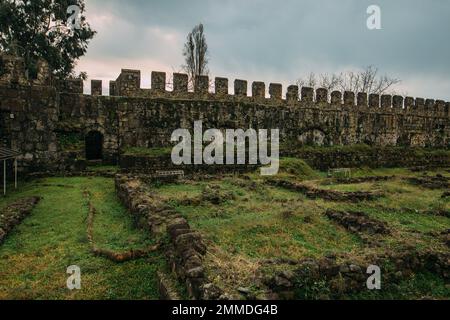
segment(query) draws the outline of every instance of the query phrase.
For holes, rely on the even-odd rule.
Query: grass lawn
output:
[[[305,258],[320,258],[328,254],[346,255],[357,262],[368,254],[379,254],[391,250],[396,253],[406,245],[421,249],[433,249],[447,252],[448,248],[436,234],[450,228],[450,218],[431,214],[450,210],[449,198],[441,198],[443,190],[432,190],[408,183],[403,177],[422,175],[403,169],[358,169],[353,172],[353,177],[378,176],[397,176],[385,181],[354,183],[333,183],[324,173],[313,170],[300,159],[282,158],[279,178],[305,183],[316,188],[344,191],[383,191],[384,196],[375,200],[358,202],[342,202],[311,199],[300,193],[266,184],[259,172],[243,175],[231,175],[211,180],[187,180],[180,183],[156,184],[150,189],[186,217],[192,227],[202,233],[207,243],[208,251],[205,261],[209,280],[233,291],[239,286],[252,288],[259,272],[278,272],[290,267],[282,264],[269,268],[263,261],[274,258],[297,260]],[[0,208],[22,197],[31,196],[43,197],[30,216],[14,229],[0,248],[0,299],[158,299],[156,271],[167,268],[162,253],[155,253],[147,258],[119,264],[91,255],[86,234],[87,202],[82,193],[88,189],[92,195],[92,202],[97,210],[94,223],[94,239],[96,246],[117,251],[146,247],[154,243],[145,231],[134,228],[131,218],[116,198],[113,179],[94,177],[79,178],[49,178],[27,183],[0,200]],[[418,273],[396,285],[387,284],[384,291],[364,292],[348,295],[348,299],[435,298],[450,299],[450,289],[436,274]],[[384,221],[392,232],[387,235],[375,235],[372,239],[379,245],[369,246],[363,237],[349,231],[327,218],[323,213],[328,209],[364,212],[373,219]],[[71,291],[66,288],[66,267],[77,264],[81,269],[82,289]],[[428,173],[450,175],[445,170]],[[319,289],[312,297],[320,296]]]
[[[172,148],[149,148],[135,147],[131,147],[124,150],[124,155],[144,156],[153,157],[157,157],[170,156]]]
[[[368,254],[380,254],[388,250],[397,252],[406,245],[421,249],[448,250],[442,240],[430,233],[439,233],[450,228],[450,218],[427,213],[436,210],[450,210],[450,200],[441,198],[443,190],[431,190],[408,183],[403,177],[422,174],[402,169],[360,169],[355,172],[357,177],[372,176],[397,176],[386,181],[349,184],[327,184],[326,174],[322,172],[313,172],[302,164],[296,164],[293,159],[289,159],[277,178],[299,181],[318,188],[343,191],[382,191],[386,195],[373,201],[353,202],[339,202],[320,199],[308,199],[303,194],[267,185],[258,174],[248,174],[249,179],[242,176],[229,176],[221,179],[155,186],[158,194],[185,216],[193,227],[201,231],[209,242],[210,253],[208,257],[210,277],[234,290],[238,284],[251,288],[256,272],[261,271],[262,261],[273,258],[292,259],[319,258],[331,253],[348,255],[358,261]],[[412,278],[382,292],[356,295],[348,298],[419,298],[426,295],[437,298],[450,298],[450,290],[440,278],[430,274],[417,274]],[[323,213],[328,209],[365,212],[372,218],[386,222],[392,232],[388,235],[375,235],[372,239],[378,242],[380,246],[367,246],[363,239],[328,219]],[[220,204],[202,199],[202,194],[209,189],[224,199]],[[448,173],[436,171],[428,174],[444,173]]]
[[[345,252],[360,248],[361,244],[358,238],[336,227],[325,217],[320,214],[320,208],[314,205],[313,201],[306,200],[301,196],[291,191],[260,185],[257,190],[248,190],[233,183],[240,180],[236,178],[228,178],[220,182],[211,183],[203,182],[193,185],[166,185],[159,188],[158,192],[165,197],[192,223],[193,227],[203,231],[211,241],[222,247],[224,251],[239,254],[243,254],[251,258],[266,258],[277,257],[297,259],[307,256],[318,257],[330,252]],[[184,205],[181,201],[187,197],[200,196],[202,189],[212,184],[220,187],[222,191],[232,193],[235,198],[219,205],[204,202],[200,205]]]
[[[375,190],[384,192],[385,196],[374,201],[352,202],[337,202],[318,199],[312,200],[299,193],[265,185],[261,179],[255,177],[250,181],[237,176],[225,178],[221,180],[193,182],[189,184],[172,184],[159,186],[157,192],[174,206],[198,229],[204,232],[209,239],[225,251],[244,255],[250,258],[268,258],[275,257],[297,259],[308,257],[319,257],[331,252],[336,253],[366,250],[359,237],[338,226],[323,215],[325,209],[334,209],[352,211],[363,211],[374,218],[387,222],[395,232],[391,235],[383,238],[387,245],[399,246],[407,242],[431,248],[444,246],[432,236],[417,237],[414,232],[440,232],[450,227],[450,218],[425,213],[435,210],[450,210],[450,200],[441,198],[443,190],[431,190],[408,184],[400,177],[390,180],[371,183],[321,185],[321,180],[316,178],[319,174],[312,175],[315,180],[303,181],[318,188],[343,191]],[[200,197],[206,186],[212,187],[219,192],[233,196],[219,205],[204,201],[194,204],[185,203],[184,199]],[[382,173],[396,173],[395,170],[380,169]],[[290,176],[290,180],[295,180],[295,176]]]
[[[141,248],[152,243],[145,232],[134,228],[131,219],[116,198],[113,179],[101,178],[50,178],[22,185],[17,192],[9,193],[7,197],[0,200],[0,208],[21,197],[37,195],[43,197],[30,216],[14,229],[0,248],[0,299],[158,299],[156,271],[164,266],[164,259],[157,252],[147,258],[119,264],[91,255],[86,233],[86,219],[88,212],[87,202],[83,195],[83,190],[89,190],[92,194],[92,200],[97,212],[94,223],[94,240],[99,247],[121,251],[133,248]],[[65,271],[69,265],[78,265],[81,270],[81,290],[67,290],[66,283],[68,276]]]

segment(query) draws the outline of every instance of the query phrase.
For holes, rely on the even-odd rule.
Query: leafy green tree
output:
[[[89,42],[94,36],[96,32],[92,30],[85,17],[85,5],[84,0],[0,0],[0,51],[20,56],[25,59],[27,74],[32,77],[36,70],[36,63],[39,58],[45,59],[53,73],[61,78],[75,76],[74,69],[76,61],[86,53]]]

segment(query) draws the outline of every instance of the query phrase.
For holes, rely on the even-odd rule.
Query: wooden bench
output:
[[[329,178],[334,177],[338,177],[351,178],[351,169],[349,168],[338,168],[334,169],[329,169],[328,172],[328,176]]]
[[[156,171],[155,174],[156,177],[160,177],[163,178],[168,177],[172,177],[183,178],[184,176],[184,171],[182,170],[174,170],[170,171]]]

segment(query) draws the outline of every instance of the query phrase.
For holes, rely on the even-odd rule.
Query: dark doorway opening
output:
[[[100,132],[96,131],[92,131],[87,134],[85,139],[86,157],[87,160],[101,160],[103,157],[102,152],[103,140],[103,136]]]

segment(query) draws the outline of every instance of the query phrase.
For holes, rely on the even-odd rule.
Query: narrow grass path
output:
[[[118,264],[101,257],[96,257],[91,253],[86,231],[86,221],[88,214],[88,205],[82,190],[89,189],[92,195],[91,200],[97,211],[94,227],[96,243],[108,249],[117,251],[140,248],[154,244],[145,232],[134,228],[130,217],[115,197],[113,179],[88,177],[86,178],[50,178],[24,185],[17,191],[0,200],[0,208],[22,197],[36,195],[43,198],[33,211],[31,215],[15,228],[0,248],[0,299],[158,299],[156,276],[157,270],[164,266],[164,259],[157,253],[150,254],[148,258],[139,259]],[[65,285],[69,276],[66,272],[67,266],[76,265],[81,268],[81,290],[70,291]]]

